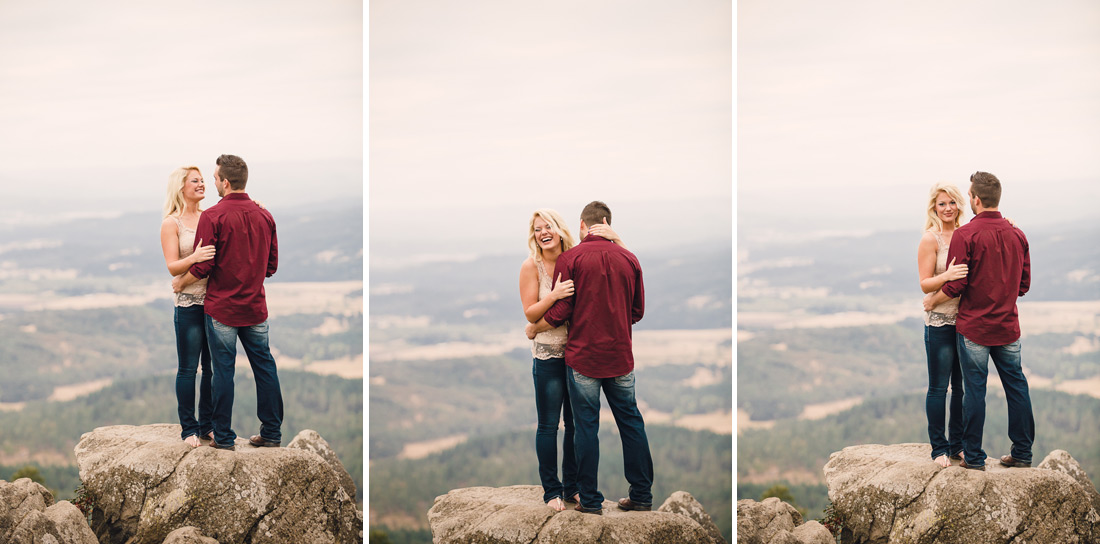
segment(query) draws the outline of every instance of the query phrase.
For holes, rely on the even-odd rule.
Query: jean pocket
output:
[[[571,370],[574,382],[579,385],[593,385],[598,383],[598,379],[589,377],[582,374],[574,370]]]
[[[215,319],[211,318],[211,323],[214,330],[223,333],[229,333],[234,331],[235,327],[223,324]]]
[[[628,373],[628,374],[614,378],[616,385],[620,387],[633,387],[635,382],[635,375],[633,371]]]

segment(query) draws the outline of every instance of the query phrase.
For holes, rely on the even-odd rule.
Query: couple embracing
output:
[[[644,422],[636,404],[631,328],[644,314],[644,291],[640,263],[611,228],[611,211],[605,203],[596,200],[585,206],[580,215],[580,244],[576,243],[558,212],[547,209],[535,211],[529,223],[528,243],[531,254],[520,268],[520,295],[527,321],[526,334],[533,342],[533,375],[538,423],[535,443],[544,502],[555,511],[564,511],[566,502],[578,503],[574,510],[590,514],[601,514],[604,498],[598,489],[600,394],[602,390],[611,409],[622,440],[625,476],[630,485],[629,497],[617,501],[621,510],[651,510],[653,467]],[[558,480],[557,431],[560,416],[564,415],[562,479]]]
[[[925,232],[918,248],[918,262],[926,316],[925,337],[929,382],[925,405],[933,460],[945,469],[956,459],[964,469],[986,470],[986,455],[982,447],[985,418],[985,398],[989,359],[992,359],[1005,392],[1008,410],[1008,434],[1013,444],[1010,453],[999,458],[1004,467],[1031,467],[1034,421],[1027,380],[1022,370],[1021,335],[1016,300],[1030,289],[1029,243],[1021,230],[1000,214],[1001,183],[995,175],[978,171],[970,177],[969,202],[975,218],[961,226],[963,196],[956,186],[942,182],[931,189]],[[945,434],[946,398],[949,384],[951,390],[949,427]]]
[[[243,345],[256,380],[257,414],[261,423],[260,432],[247,441],[254,447],[276,447],[280,446],[283,406],[276,366],[268,345],[267,308],[263,281],[277,270],[278,256],[275,222],[271,214],[245,193],[249,168],[240,157],[224,154],[217,158],[213,176],[221,201],[204,212],[198,204],[205,198],[205,182],[197,166],[180,167],[170,175],[160,235],[166,265],[173,278],[175,297],[175,325],[178,361],[176,392],[182,439],[192,447],[199,447],[203,439],[216,449],[234,450],[237,436],[231,427],[237,340]],[[202,368],[196,419],[195,392],[196,372]]]

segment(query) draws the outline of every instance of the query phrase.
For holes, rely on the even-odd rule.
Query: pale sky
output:
[[[920,228],[928,190],[936,181],[953,181],[966,193],[970,174],[979,170],[993,172],[1003,183],[1001,211],[1026,226],[1095,216],[1100,194],[1100,4],[1092,0],[1035,3],[1026,1],[918,2],[756,0],[737,3],[737,137],[738,236],[760,228],[851,230],[865,225],[892,229]]]
[[[212,181],[214,160],[221,153],[237,154],[249,162],[251,194],[276,208],[326,198],[363,198],[363,5],[357,0],[329,0],[305,3],[287,0],[218,2],[207,0],[179,3],[109,0],[105,2],[2,0],[0,6],[0,173],[6,195],[0,211],[36,216],[78,207],[109,211],[160,210],[169,172],[180,165],[197,164]],[[205,206],[217,201],[216,193],[210,191]]]
[[[444,230],[464,236],[454,251],[465,251],[469,244],[491,239],[525,248],[526,222],[535,208],[555,207],[575,231],[582,205],[596,199],[607,201],[629,240],[644,244],[654,239],[672,240],[672,227],[701,202],[696,220],[701,230],[728,234],[732,228],[732,3],[719,0],[663,1],[523,1],[429,2],[422,0],[371,0],[369,18],[369,197],[372,255],[396,238],[417,235],[422,242]],[[668,202],[667,213],[655,216],[653,203]]]

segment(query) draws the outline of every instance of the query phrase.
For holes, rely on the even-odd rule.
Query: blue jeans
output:
[[[1034,420],[1027,381],[1022,371],[1021,356],[1021,344],[1019,340],[1003,346],[985,346],[976,343],[957,333],[958,351],[965,382],[964,406],[965,426],[963,441],[966,464],[974,466],[984,465],[987,457],[982,447],[985,416],[985,402],[988,360],[992,358],[1005,391],[1008,411],[1008,435],[1013,444],[1010,453],[1014,459],[1025,462],[1032,461],[1032,446],[1034,439]]]
[[[578,481],[582,507],[588,509],[601,509],[604,497],[598,489],[599,442],[598,438],[601,388],[604,393],[617,425],[622,441],[625,477],[630,485],[629,498],[637,505],[652,506],[652,495],[653,465],[643,420],[636,404],[634,371],[619,377],[598,379],[585,376],[569,368],[567,372],[568,391],[574,417],[575,429],[574,443],[578,468]]]
[[[556,497],[569,498],[577,494],[577,466],[574,451],[574,430],[573,417],[566,384],[566,367],[563,358],[552,358],[545,360],[534,359],[532,371],[538,422],[535,441],[535,447],[539,465],[539,474],[544,491],[543,501],[546,502]],[[562,467],[562,475],[564,482],[558,480],[557,457],[557,437],[558,425],[564,409],[564,429]]]
[[[931,455],[933,459],[945,454],[950,455],[963,451],[962,438],[964,429],[962,372],[956,342],[956,331],[954,325],[944,325],[936,327],[926,326],[924,336],[927,358],[929,384],[926,399],[926,415],[928,423],[928,434],[932,450]],[[950,421],[947,435],[945,437],[945,427],[947,392],[949,384],[951,389],[950,406]]]
[[[182,430],[181,439],[193,435],[202,437],[211,432],[213,407],[211,397],[211,358],[206,336],[204,322],[204,308],[201,304],[187,307],[175,307],[174,320],[178,364],[175,385],[178,415]],[[196,374],[200,366],[202,371],[199,387],[198,420],[195,416],[195,390]]]
[[[207,336],[213,363],[213,425],[216,442],[221,445],[231,445],[237,437],[231,426],[232,410],[234,395],[234,385],[236,346],[238,338],[244,348],[256,381],[257,415],[261,423],[260,436],[266,440],[280,442],[283,406],[276,366],[268,345],[268,322],[246,327],[234,327],[223,324],[206,315],[205,319]]]

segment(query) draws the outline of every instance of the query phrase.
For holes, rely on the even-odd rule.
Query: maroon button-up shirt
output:
[[[956,323],[956,331],[976,343],[987,346],[999,346],[1012,343],[1021,337],[1016,300],[1028,291],[1030,286],[1030,263],[1028,242],[1022,231],[1014,227],[996,211],[987,211],[979,214],[967,224],[955,230],[951,242],[947,261],[955,260],[955,264],[968,264],[969,274],[961,279],[948,282],[942,287],[943,292],[953,298],[961,296]]]
[[[195,264],[190,269],[190,273],[198,279],[209,277],[205,299],[205,313],[223,324],[235,327],[251,326],[264,322],[268,315],[263,281],[276,272],[278,261],[276,227],[272,215],[249,198],[246,193],[230,193],[201,214],[195,235],[196,245],[215,245],[216,253],[213,259]]]
[[[582,375],[593,378],[610,378],[628,374],[634,367],[632,348],[631,326],[642,318],[644,313],[644,294],[641,265],[635,255],[627,250],[601,237],[589,235],[581,243],[560,255],[556,263],[554,275],[560,274],[561,281],[572,279],[575,287],[574,296],[556,301],[543,318],[556,327],[570,320],[565,356],[566,364]]]

